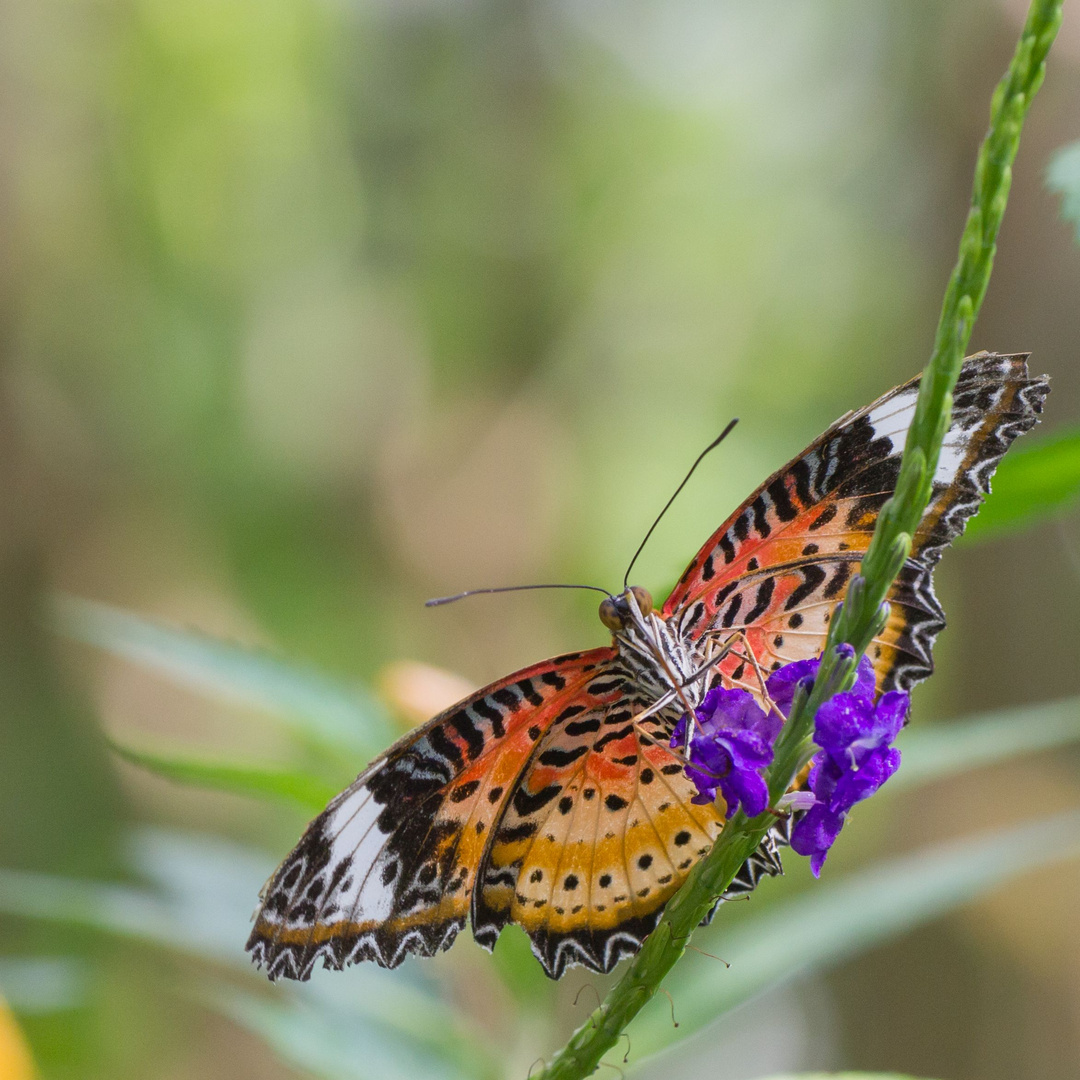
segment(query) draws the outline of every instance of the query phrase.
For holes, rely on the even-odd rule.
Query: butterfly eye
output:
[[[632,586],[630,590],[643,616],[647,616],[653,611],[653,600],[650,593],[644,588],[637,586]]]
[[[599,616],[601,621],[606,627],[614,632],[618,632],[625,628],[627,620],[620,612],[616,601],[609,597],[599,604]]]

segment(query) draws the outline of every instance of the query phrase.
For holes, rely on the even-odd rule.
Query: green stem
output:
[[[1045,73],[1045,60],[1060,24],[1062,0],[1033,0],[1012,60],[992,99],[989,130],[980,148],[974,178],[971,206],[960,244],[959,257],[947,287],[932,355],[922,378],[914,418],[908,435],[895,495],[882,507],[869,549],[830,628],[829,638],[812,694],[796,704],[777,744],[775,759],[767,777],[773,801],[788,790],[804,760],[814,713],[826,698],[849,683],[855,665],[838,658],[834,645],[847,641],[860,656],[882,625],[888,592],[909,551],[915,533],[930,500],[932,480],[951,414],[952,394],[975,320],[988,284],[1024,117]],[[770,812],[749,820],[740,812],[726,825],[718,841],[667,906],[659,924],[608,996],[534,1080],[579,1080],[594,1073],[603,1054],[615,1045],[624,1028],[655,993],[665,975],[684,952],[688,939],[745,862],[758,847],[775,819]]]

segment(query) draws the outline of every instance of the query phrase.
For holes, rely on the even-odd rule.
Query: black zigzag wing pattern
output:
[[[892,633],[887,627],[882,643],[895,649],[894,662],[882,681],[882,689],[910,689],[933,672],[932,649],[935,639],[945,625],[945,615],[933,589],[932,572],[945,549],[960,536],[990,490],[993,473],[1015,439],[1036,426],[1050,387],[1047,379],[1028,376],[1026,355],[1009,356],[981,354],[966,360],[953,395],[952,421],[944,442],[935,480],[933,498],[914,541],[913,551],[889,597],[895,612],[903,617],[891,619]]]

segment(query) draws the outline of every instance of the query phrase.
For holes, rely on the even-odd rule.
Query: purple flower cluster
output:
[[[740,803],[747,815],[752,817],[764,812],[768,805],[768,790],[761,773],[773,760],[773,744],[784,722],[778,715],[766,716],[751,694],[745,690],[716,687],[708,692],[695,713],[696,722],[689,748],[690,765],[686,769],[687,776],[693,781],[699,792],[691,801],[698,804],[711,804],[716,798],[718,787],[727,805],[727,818],[732,817]],[[671,747],[681,749],[686,745],[688,718],[685,714],[677,724],[671,740]]]
[[[835,695],[817,710],[814,728],[814,741],[820,749],[813,759],[808,784],[815,802],[792,830],[791,847],[799,854],[811,857],[811,871],[817,876],[852,807],[876,792],[899,767],[901,754],[891,745],[903,727],[909,709],[909,696],[901,691],[888,691],[875,702],[875,680],[871,663],[864,657],[860,663],[856,682],[852,689]]]
[[[871,663],[863,657],[853,688],[835,695],[817,711],[813,738],[819,749],[812,762],[808,783],[809,808],[793,829],[791,843],[797,853],[811,857],[811,870],[816,877],[852,806],[875,792],[899,767],[901,753],[891,745],[904,724],[910,702],[906,693],[891,690],[875,702],[875,677]],[[720,792],[725,801],[729,819],[740,806],[750,818],[768,809],[768,789],[762,774],[773,760],[773,746],[784,721],[775,710],[767,715],[748,691],[718,687],[710,690],[694,712],[695,722],[688,749],[687,774],[698,790],[692,802],[710,805]],[[819,659],[793,662],[775,671],[766,682],[767,693],[783,717],[788,715],[800,686],[809,689],[819,668]],[[675,749],[687,748],[688,715],[681,717],[669,744]],[[838,647],[852,657],[850,646]]]

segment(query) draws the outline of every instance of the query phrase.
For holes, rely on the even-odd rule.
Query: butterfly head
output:
[[[639,586],[630,586],[620,595],[606,598],[599,606],[599,616],[604,625],[614,633],[620,633],[648,616],[653,611],[653,602],[650,592]]]

